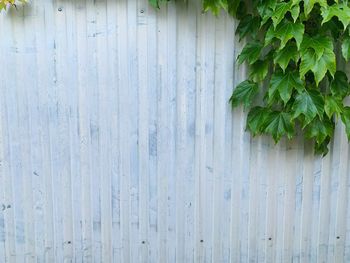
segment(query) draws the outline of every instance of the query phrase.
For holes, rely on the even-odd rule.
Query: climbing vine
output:
[[[3,11],[1,10],[8,8],[6,7],[12,6],[16,7],[16,4],[19,3],[24,3],[28,0],[0,0],[0,11]]]
[[[218,16],[222,8],[239,21],[236,32],[241,42],[244,38],[246,43],[237,59],[238,64],[247,63],[249,70],[248,78],[234,87],[230,102],[233,108],[242,105],[248,113],[246,126],[253,136],[264,134],[268,134],[272,136],[276,143],[284,136],[291,139],[295,136],[297,130],[301,130],[306,138],[315,141],[315,153],[327,154],[328,146],[334,134],[335,125],[339,120],[344,123],[348,139],[350,139],[350,107],[345,105],[344,100],[350,93],[350,86],[347,76],[343,70],[346,63],[350,58],[350,9],[348,1],[342,0],[228,0],[203,0],[203,11],[210,11]],[[15,5],[16,0],[0,0],[0,10],[10,5]],[[159,8],[160,3],[168,0],[149,0],[151,5]]]
[[[272,136],[276,143],[284,136],[291,139],[296,135],[296,130],[301,129],[305,137],[315,141],[315,152],[323,154],[328,153],[328,146],[333,136],[336,122],[340,120],[344,123],[348,139],[350,139],[350,107],[344,104],[344,99],[350,94],[350,88],[347,76],[343,70],[345,64],[350,58],[350,36],[349,32],[350,16],[350,9],[348,1],[337,0],[291,0],[287,1],[277,0],[253,0],[249,1],[231,0],[204,0],[204,11],[210,10],[217,16],[222,8],[239,21],[236,32],[240,40],[247,39],[246,44],[237,59],[238,64],[246,63],[249,67],[249,75],[247,79],[237,85],[233,91],[230,101],[233,108],[242,105],[248,111],[247,120],[247,128],[253,136],[264,134],[268,134]],[[158,0],[150,0],[154,6],[159,6]]]

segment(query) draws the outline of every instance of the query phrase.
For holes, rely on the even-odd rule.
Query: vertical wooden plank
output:
[[[129,135],[130,127],[130,119],[124,114],[125,110],[129,108],[130,98],[129,91],[130,87],[129,78],[129,69],[130,65],[128,61],[129,56],[128,49],[129,40],[128,35],[128,4],[126,2],[119,2],[117,16],[119,17],[118,22],[118,73],[119,77],[118,86],[120,87],[118,104],[120,127],[119,125],[120,143],[120,209],[121,237],[121,245],[122,249],[121,260],[123,262],[130,262],[130,218],[130,147]]]
[[[314,172],[313,161],[313,149],[310,144],[306,144],[305,147],[304,158],[303,179],[302,183],[303,185],[302,194],[301,219],[300,225],[301,223],[299,246],[300,262],[310,262],[311,256],[311,246],[310,242],[311,238],[311,216],[310,212],[312,209],[313,177]]]
[[[339,157],[340,161],[338,173],[339,175],[339,186],[336,207],[336,215],[335,238],[335,243],[334,262],[347,262],[344,260],[344,256],[346,237],[346,218],[348,198],[348,183],[349,179],[348,169],[349,165],[347,161],[344,161],[349,159],[349,149],[344,125],[341,123],[337,123],[341,128],[340,138],[340,142]]]
[[[149,165],[149,154],[150,150],[149,143],[150,141],[148,128],[149,126],[149,104],[148,87],[149,59],[148,55],[149,41],[148,30],[149,24],[148,17],[151,12],[147,1],[138,1],[138,25],[137,30],[138,70],[139,91],[138,102],[138,128],[139,148],[138,146],[139,162],[138,166],[139,170],[139,234],[138,245],[140,249],[138,251],[139,262],[144,263],[149,262],[148,252],[149,244],[148,236],[149,220],[148,212],[149,202],[149,178],[150,174]]]
[[[285,204],[283,214],[283,232],[282,259],[283,262],[292,262],[293,254],[293,230],[295,214],[295,206],[296,188],[295,179],[297,172],[297,157],[300,150],[300,142],[297,138],[295,140],[287,142],[286,149],[285,165],[284,172],[285,170],[284,177],[285,199]]]
[[[235,55],[232,46],[234,42],[234,34],[232,34],[233,23],[234,19],[230,16],[223,12],[222,14],[225,32],[224,35],[224,51],[226,55],[225,66],[225,128],[225,136],[224,157],[225,159],[224,164],[223,191],[222,195],[224,200],[223,204],[222,229],[222,259],[225,263],[230,261],[231,237],[230,227],[232,218],[231,219],[232,187],[233,180],[232,175],[232,153],[231,148],[233,136],[233,123],[232,108],[229,99],[231,96],[234,83],[234,75],[233,77]]]
[[[148,67],[147,98],[149,107],[148,108],[148,127],[149,149],[148,155],[149,161],[148,200],[148,205],[147,209],[148,217],[148,240],[147,238],[148,259],[150,262],[157,261],[158,253],[158,247],[159,243],[157,237],[157,221],[158,219],[157,214],[158,210],[157,205],[157,162],[158,155],[157,142],[158,133],[157,126],[158,96],[158,68],[157,63],[158,59],[157,48],[158,43],[157,32],[157,10],[150,8],[149,12],[147,30],[148,42],[147,49]]]
[[[213,173],[213,142],[214,122],[213,118],[214,110],[214,85],[215,77],[214,73],[215,65],[215,39],[211,36],[215,36],[215,19],[212,14],[206,14],[205,25],[207,31],[205,39],[206,44],[205,55],[205,77],[204,82],[207,84],[203,87],[205,108],[204,111],[205,117],[205,131],[204,146],[206,154],[205,155],[204,165],[205,167],[203,177],[203,183],[200,191],[202,191],[204,195],[202,201],[205,206],[203,206],[203,243],[203,262],[212,262],[213,229],[213,179],[212,181]]]
[[[205,100],[206,78],[206,50],[207,46],[206,37],[206,27],[207,15],[202,15],[198,14],[200,9],[198,7],[200,3],[197,4],[198,28],[198,33],[196,51],[197,58],[196,77],[196,108],[195,141],[195,159],[194,163],[195,167],[195,204],[194,202],[195,210],[195,229],[194,238],[195,242],[194,255],[194,262],[204,262],[204,224],[205,194],[203,187],[205,176],[205,157],[206,153],[205,144],[205,129],[206,125],[205,112]]]
[[[339,242],[336,238],[337,234],[337,201],[339,193],[340,187],[340,179],[342,175],[340,173],[340,164],[342,161],[341,151],[343,142],[341,138],[343,133],[341,125],[336,125],[334,133],[333,145],[332,150],[331,174],[330,183],[330,191],[328,197],[330,204],[328,228],[327,253],[327,262],[333,262],[336,256],[335,252],[336,242]]]
[[[168,170],[167,201],[167,206],[166,210],[167,216],[167,258],[167,262],[176,262],[176,208],[176,171],[175,167],[176,149],[176,117],[177,109],[176,111],[177,77],[177,7],[177,3],[173,2],[169,2],[167,10],[167,27],[166,31],[168,40],[167,45],[167,73],[168,71],[167,87],[169,100],[168,103],[169,110],[168,111],[168,122],[169,128],[168,133],[169,137],[168,152],[169,150]]]
[[[107,5],[108,47],[108,60],[110,71],[108,78],[110,82],[110,92],[109,101],[111,114],[110,125],[110,157],[111,163],[108,171],[111,175],[111,203],[112,209],[111,214],[112,225],[110,230],[112,237],[112,262],[121,262],[121,236],[120,213],[120,182],[119,177],[120,171],[119,122],[119,108],[118,104],[119,96],[119,88],[123,88],[118,85],[118,28],[119,27],[117,14],[119,2],[112,0],[108,0]]]
[[[275,257],[274,262],[282,262],[282,257],[283,235],[283,230],[284,232],[283,223],[283,209],[285,204],[284,185],[284,179],[285,171],[281,171],[281,169],[276,168],[277,172],[275,173],[276,187],[275,197],[276,201],[275,216],[276,216],[275,231]],[[276,166],[282,165],[285,161],[286,143],[285,138],[282,138],[278,143],[276,148],[278,157]]]
[[[233,110],[232,119],[233,117],[233,133],[232,144],[230,148],[232,152],[232,175],[233,179],[232,183],[231,222],[230,230],[231,234],[231,242],[230,261],[231,263],[240,262],[245,255],[242,251],[245,247],[246,236],[244,231],[246,229],[247,220],[244,218],[246,209],[245,207],[246,201],[246,194],[244,186],[244,178],[249,171],[250,156],[250,144],[249,146],[250,137],[249,133],[245,132],[246,120],[245,122],[246,115],[243,111],[242,107]],[[243,64],[240,68],[236,63],[234,66],[234,86],[244,80],[246,76],[246,71],[247,69]],[[236,59],[242,48],[244,43],[240,42],[235,37],[234,46],[234,59]],[[235,28],[239,23],[234,22]]]
[[[214,92],[214,132],[213,155],[213,179],[214,183],[213,194],[213,248],[212,262],[217,262],[222,261],[222,237],[224,229],[222,227],[222,213],[224,197],[223,194],[223,185],[225,158],[223,149],[225,148],[225,107],[227,102],[226,93],[226,69],[225,71],[226,61],[225,42],[220,39],[224,39],[226,34],[224,21],[222,22],[216,21],[215,40],[216,38],[215,47],[215,68],[214,75],[215,73]]]
[[[97,261],[106,262],[112,262],[112,235],[110,230],[112,229],[111,184],[112,180],[109,168],[111,165],[110,155],[111,151],[111,146],[110,136],[111,126],[108,125],[111,123],[111,104],[109,98],[111,94],[111,86],[112,82],[110,77],[112,73],[109,67],[108,58],[108,51],[113,48],[108,44],[108,36],[115,33],[114,31],[110,31],[108,24],[107,3],[104,1],[95,1],[96,15],[96,26],[97,58],[98,89],[99,93],[99,101],[98,110],[99,114],[98,118],[99,136],[99,158],[100,166],[98,171],[100,178],[100,191],[101,195],[99,200],[101,213],[100,215],[101,233],[101,256]]]
[[[4,255],[3,259],[5,263],[10,263],[15,262],[16,251],[15,232],[14,205],[13,191],[11,173],[11,162],[12,158],[10,145],[11,139],[9,132],[9,108],[8,110],[9,87],[14,86],[13,78],[6,78],[0,82],[0,90],[2,94],[0,99],[1,121],[1,139],[2,143],[1,152],[2,157],[1,162],[1,205],[1,212],[3,220],[2,222],[3,234]],[[0,33],[1,39],[5,40],[7,41],[0,41],[1,50],[0,51],[1,61],[4,61],[5,58],[13,60],[13,53],[9,48],[9,41],[11,41],[11,35],[9,35],[11,25],[10,20],[5,17],[6,13],[0,15]],[[10,61],[7,65],[7,69],[14,69],[13,65]],[[9,36],[6,38],[2,36]]]
[[[269,142],[264,150],[266,151],[268,167],[267,176],[267,194],[266,218],[266,225],[265,248],[265,262],[275,262],[276,260],[275,255],[276,251],[277,239],[276,231],[277,217],[277,199],[276,197],[278,176],[281,176],[278,168],[281,158],[279,154],[279,150],[280,144],[274,148],[272,138],[267,139]]]
[[[7,65],[9,69],[13,69],[13,80],[6,85],[7,90],[6,99],[8,114],[8,121],[7,125],[9,134],[9,143],[11,159],[10,163],[11,171],[8,175],[7,188],[12,188],[13,193],[12,195],[13,201],[6,207],[13,209],[14,224],[15,230],[8,238],[16,243],[14,251],[9,255],[10,261],[15,260],[21,262],[25,260],[25,252],[29,251],[25,234],[26,229],[24,217],[26,215],[29,200],[25,200],[25,196],[28,192],[24,185],[25,180],[24,175],[28,170],[28,157],[22,158],[29,153],[28,143],[26,140],[26,130],[24,126],[28,124],[25,114],[25,107],[27,106],[23,100],[26,95],[26,91],[19,92],[18,86],[23,88],[23,82],[19,82],[24,71],[23,61],[21,59],[25,49],[24,37],[21,29],[23,24],[23,8],[20,12],[17,17],[12,14],[4,34],[8,37],[9,56],[11,59]],[[12,52],[9,48],[12,47]],[[12,176],[14,173],[16,176]]]
[[[319,220],[318,231],[318,238],[317,243],[318,247],[317,252],[317,258],[318,262],[327,262],[328,241],[329,237],[329,232],[330,208],[330,199],[329,201],[330,187],[331,173],[330,169],[331,165],[331,153],[322,159],[321,166],[321,178],[320,201],[320,206],[319,215],[318,222]]]
[[[71,231],[71,233],[66,234],[64,246],[68,256],[66,259],[69,263],[70,260],[75,260],[75,262],[82,262],[83,253],[82,228],[82,220],[83,220],[81,207],[82,201],[82,191],[81,187],[82,183],[82,178],[80,172],[80,145],[79,122],[79,102],[78,57],[78,50],[77,41],[78,36],[77,31],[77,11],[82,7],[82,1],[78,1],[66,7],[65,11],[67,14],[67,43],[74,43],[73,45],[69,44],[68,45],[67,53],[70,61],[70,73],[67,77],[67,88],[70,90],[66,91],[69,107],[69,126],[70,162],[70,177],[66,177],[67,188],[66,190],[69,197],[67,210],[71,215],[71,222],[69,220],[65,231]]]
[[[82,262],[92,262],[93,260],[92,250],[93,244],[93,226],[92,215],[91,192],[91,172],[90,165],[91,161],[90,150],[90,141],[91,141],[89,129],[90,121],[90,117],[88,111],[89,106],[88,102],[88,98],[90,94],[89,90],[88,75],[88,64],[89,66],[87,39],[88,34],[86,21],[87,21],[87,9],[85,0],[78,3],[78,10],[76,13],[76,17],[77,47],[80,47],[77,49],[78,77],[78,105],[79,127],[79,150],[80,162],[81,192],[82,239]]]
[[[171,100],[169,97],[170,89],[168,89],[169,74],[168,65],[169,61],[168,56],[169,52],[168,47],[168,34],[169,36],[168,27],[168,19],[167,8],[165,7],[158,13],[157,26],[158,52],[158,75],[157,80],[159,81],[158,90],[159,98],[158,96],[157,129],[157,197],[158,201],[157,210],[157,215],[158,243],[159,251],[157,261],[160,262],[166,262],[167,254],[167,229],[168,221],[167,223],[168,189],[168,178],[170,174],[169,163],[171,160],[171,152],[169,151],[170,143],[170,127],[169,118],[170,114],[169,107]]]
[[[54,224],[53,211],[52,166],[51,144],[52,144],[50,127],[52,129],[51,115],[49,110],[52,102],[52,87],[55,81],[54,58],[55,37],[54,18],[52,3],[46,2],[42,3],[36,3],[42,7],[41,14],[37,17],[35,26],[37,54],[37,71],[38,84],[37,88],[38,92],[38,98],[40,117],[40,137],[42,161],[42,179],[40,181],[43,197],[43,218],[38,219],[38,225],[42,226],[44,231],[43,236],[44,241],[43,248],[43,261],[54,261]],[[40,260],[40,255],[38,255]]]
[[[138,159],[138,117],[138,105],[136,102],[139,95],[138,90],[138,68],[137,45],[137,16],[138,14],[137,1],[127,1],[127,23],[128,31],[127,29],[128,43],[127,49],[128,59],[128,73],[129,92],[128,94],[129,98],[128,106],[123,108],[123,115],[129,117],[129,141],[130,169],[129,174],[130,202],[129,207],[130,205],[130,251],[137,251],[139,246],[138,237],[138,223],[139,219],[138,208],[139,182]],[[135,253],[130,253],[130,262],[139,263],[138,255]]]
[[[186,211],[185,207],[186,203],[186,195],[183,190],[186,189],[186,177],[188,176],[187,163],[188,154],[186,146],[188,142],[187,133],[187,105],[188,101],[187,92],[189,78],[186,65],[188,65],[187,40],[190,34],[190,32],[185,4],[179,3],[178,7],[177,28],[182,31],[182,35],[178,35],[177,42],[177,73],[176,106],[176,160],[175,164],[176,174],[176,248],[176,261],[185,261],[186,255],[186,238],[185,240],[186,232],[186,219],[185,215]]]

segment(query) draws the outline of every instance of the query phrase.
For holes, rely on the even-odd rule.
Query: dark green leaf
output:
[[[235,88],[231,97],[230,100],[232,107],[235,107],[239,105],[239,104],[243,104],[245,108],[249,107],[254,98],[258,92],[258,85],[255,83],[248,80],[242,82]]]
[[[337,71],[334,76],[333,80],[331,82],[330,87],[332,95],[339,97],[343,99],[345,96],[349,94],[350,89],[348,81],[348,79],[345,73],[341,71]]]
[[[270,110],[269,109],[257,106],[257,107],[252,108],[249,112],[247,118],[247,128],[252,134],[254,136],[263,132],[266,126],[266,120],[270,112]]]
[[[294,103],[292,109],[294,111],[293,118],[297,118],[301,115],[305,116],[304,117],[304,127],[312,121],[316,116],[317,114],[322,120],[322,118],[324,111],[324,100],[322,96],[319,91],[315,90],[305,90],[305,91],[297,95]]]
[[[336,61],[334,52],[325,48],[323,55],[318,59],[317,60],[317,55],[313,49],[307,49],[307,51],[301,55],[300,74],[303,78],[308,71],[312,71],[314,73],[315,81],[317,86],[324,77],[328,71],[330,72],[333,77],[336,71]]]
[[[289,40],[294,38],[297,44],[298,49],[303,39],[304,30],[304,26],[301,22],[294,23],[287,20],[283,20],[277,27],[275,30],[271,25],[267,32],[265,38],[265,45],[270,44],[275,37],[281,41],[280,48],[281,49],[283,49],[286,44]]]
[[[254,80],[252,81],[258,82],[263,81],[267,75],[268,71],[268,62],[267,60],[263,61],[262,60],[258,60],[253,64],[251,66],[251,70],[250,77]]]
[[[291,44],[288,44],[281,50],[276,51],[274,54],[274,62],[275,64],[279,64],[284,72],[288,65],[291,60],[294,60],[294,62],[297,62],[299,58],[298,57],[298,53],[296,45],[293,43],[289,43]]]
[[[343,105],[342,100],[336,97],[330,96],[326,96],[325,99],[325,107],[324,105],[325,112],[330,119],[335,113],[337,117],[338,116],[342,113],[343,109]]]
[[[315,4],[317,3],[322,7],[328,6],[327,5],[327,1],[325,0],[305,0],[303,1],[304,3],[304,11],[306,16],[308,16],[312,10]]]
[[[350,107],[344,107],[343,112],[341,115],[342,122],[344,123],[346,131],[347,136],[349,141],[350,141]]]
[[[311,123],[306,126],[305,134],[307,138],[312,139],[313,137],[316,141],[318,145],[319,144],[323,143],[328,136],[332,136],[334,128],[333,124],[330,119],[326,118],[325,118],[321,121],[317,116]]]
[[[342,43],[342,54],[346,61],[349,61],[350,59],[350,38],[349,36],[345,36]]]
[[[294,133],[294,123],[291,118],[291,115],[288,113],[276,111],[270,113],[266,119],[265,122],[269,124],[265,127],[265,132],[271,134],[275,141],[276,142],[278,142],[282,136],[287,135],[288,138],[291,139]]]
[[[288,102],[291,97],[293,90],[294,89],[295,89],[300,93],[304,90],[304,86],[302,81],[300,80],[299,75],[297,72],[289,71],[285,73],[281,72],[278,72],[272,75],[270,82],[270,87],[268,92],[270,101],[272,99],[277,91],[285,104]]]
[[[253,35],[255,35],[260,25],[260,21],[259,17],[254,17],[251,15],[246,15],[240,22],[236,30],[236,34],[238,34],[240,38],[240,40],[248,34]]]
[[[237,58],[238,64],[242,64],[244,61],[248,61],[249,64],[251,64],[255,62],[259,59],[260,54],[263,47],[263,45],[258,41],[254,41],[247,44],[246,45],[243,49],[241,53]]]

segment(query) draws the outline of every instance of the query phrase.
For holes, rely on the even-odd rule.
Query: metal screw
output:
[[[202,243],[205,241],[201,240],[199,241]]]
[[[338,236],[335,238],[340,239],[340,237]]]
[[[141,8],[140,13],[144,13],[144,10],[142,9]]]
[[[61,12],[62,10],[61,6],[60,8],[59,6],[58,11]]]
[[[142,241],[142,244],[145,244],[145,241]]]
[[[268,237],[268,240],[272,240],[271,236],[269,239]]]

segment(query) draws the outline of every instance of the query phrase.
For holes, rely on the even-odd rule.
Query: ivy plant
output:
[[[276,143],[284,136],[290,139],[296,136],[296,130],[301,130],[306,140],[314,140],[315,153],[327,154],[329,144],[333,136],[336,122],[340,120],[344,123],[348,139],[350,139],[350,107],[344,104],[344,99],[350,94],[350,86],[347,76],[343,70],[346,63],[350,58],[350,9],[348,1],[338,0],[252,0],[248,1],[240,0],[204,0],[203,5],[204,12],[209,10],[218,15],[222,8],[239,21],[236,32],[241,42],[244,38],[246,43],[237,59],[238,64],[247,63],[249,70],[248,78],[234,88],[230,101],[233,108],[242,105],[248,113],[246,126],[253,136],[264,134],[270,134]],[[154,6],[159,7],[159,0],[150,0]]]
[[[24,3],[28,0],[0,0],[0,11],[3,11],[1,10],[8,8],[6,7],[12,6],[16,7],[16,4],[19,3]]]

